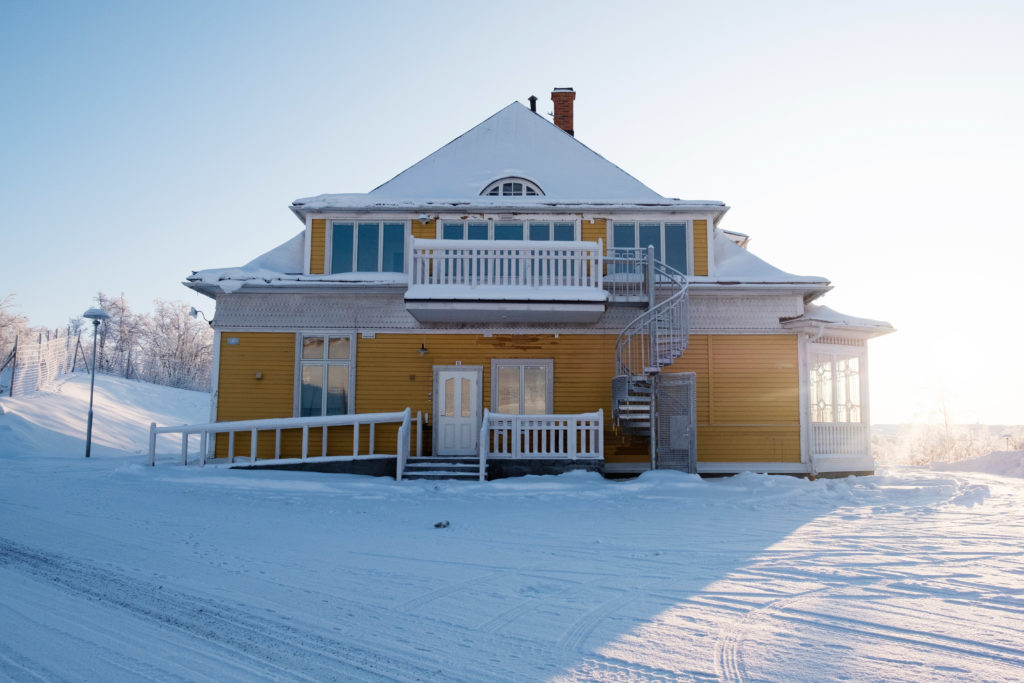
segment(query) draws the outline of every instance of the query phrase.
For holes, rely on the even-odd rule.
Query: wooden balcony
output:
[[[405,297],[407,310],[421,322],[594,322],[603,314],[608,297],[603,284],[602,242],[592,242],[435,240],[413,239],[409,259],[410,284]]]

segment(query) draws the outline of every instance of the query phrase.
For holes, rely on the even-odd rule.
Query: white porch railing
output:
[[[601,262],[603,242],[498,241],[413,239],[410,258],[411,285],[458,285],[473,288],[494,286],[507,287],[558,287],[601,288],[603,281]]]
[[[837,423],[815,422],[812,425],[812,452],[817,455],[849,455],[870,454],[870,426],[865,423]]]
[[[409,452],[411,441],[411,410],[407,408],[401,412],[252,420],[160,427],[151,422],[149,438],[149,464],[155,465],[156,443],[158,434],[181,434],[181,464],[188,465],[190,435],[200,435],[200,465],[205,465],[209,455],[210,437],[219,434],[228,434],[227,458],[229,463],[236,459],[235,449],[235,438],[238,433],[250,434],[248,459],[252,462],[257,462],[259,433],[274,432],[274,461],[282,458],[282,432],[288,430],[301,430],[301,448],[298,459],[304,460],[335,455],[328,452],[328,429],[332,427],[352,426],[352,441],[351,452],[343,455],[360,456],[360,428],[368,427],[368,456],[393,455],[404,461]],[[376,426],[382,424],[399,424],[396,445],[397,453],[377,453],[376,448]],[[321,429],[321,453],[311,456],[309,452],[309,429]]]
[[[603,458],[603,409],[593,413],[575,414],[527,415],[493,413],[485,410],[480,438],[481,448],[481,467],[484,468],[487,457],[504,458],[556,458],[560,459]]]

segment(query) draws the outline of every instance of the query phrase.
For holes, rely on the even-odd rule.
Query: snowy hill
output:
[[[209,420],[210,397],[208,393],[183,390],[98,374],[95,388],[92,457],[110,457],[142,454],[148,447],[148,431],[151,421],[161,425],[205,422]],[[77,373],[60,380],[55,390],[0,398],[0,457],[40,454],[50,457],[83,457],[89,400],[90,375]]]
[[[508,680],[1020,680],[1024,675],[1024,597],[1020,590],[1024,480],[989,473],[894,469],[873,477],[813,481],[754,475],[708,480],[672,472],[649,473],[635,480],[615,483],[587,473],[488,482],[402,482],[345,475],[143,465],[147,424],[205,421],[208,396],[99,376],[94,459],[82,458],[88,383],[75,376],[54,391],[0,401],[0,679],[43,680]],[[973,465],[989,472],[1003,467],[980,460]]]

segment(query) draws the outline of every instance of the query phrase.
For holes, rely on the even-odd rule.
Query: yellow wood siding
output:
[[[290,333],[262,333],[222,331],[220,346],[217,405],[217,421],[226,421],[289,417],[293,414],[295,335]],[[237,434],[235,442],[235,455],[249,455],[249,435]],[[268,437],[261,435],[258,441],[262,455],[273,455],[273,433]],[[217,455],[221,457],[227,454],[228,436],[222,435],[217,437]],[[229,344],[229,339],[238,339],[238,344]]]
[[[693,242],[694,264],[693,275],[706,276],[709,272],[708,268],[709,250],[707,235],[707,220],[693,220]]]
[[[606,219],[596,219],[592,222],[586,218],[581,221],[581,241],[596,242],[601,239],[604,244],[605,249],[607,249],[607,223]]]
[[[411,221],[411,233],[414,238],[423,239],[436,239],[436,219],[430,219],[426,221],[414,220]]]
[[[646,462],[649,450],[646,439],[614,433],[611,412],[611,378],[614,372],[614,335],[497,335],[490,337],[473,334],[428,335],[378,333],[374,339],[357,338],[355,408],[358,413],[401,411],[407,406],[432,417],[433,365],[477,365],[483,368],[481,394],[483,406],[490,407],[491,360],[495,358],[553,359],[553,410],[557,413],[606,412],[605,457],[608,462]],[[797,338],[793,335],[693,335],[686,353],[665,371],[697,373],[698,456],[701,462],[800,462]],[[218,421],[292,416],[295,376],[295,336],[291,333],[222,332],[217,417]],[[353,452],[352,428],[331,428],[328,444],[329,455],[347,455]],[[394,452],[398,427],[386,426],[374,429],[377,452]],[[282,434],[283,457],[299,456],[302,432],[292,429]],[[258,456],[273,457],[274,432],[260,433]],[[235,455],[249,455],[249,436],[236,435]],[[320,430],[310,430],[310,455],[321,454]],[[369,429],[360,430],[359,453],[368,453]],[[217,455],[226,455],[227,438],[218,438]],[[430,452],[430,429],[425,430],[425,452]],[[238,345],[226,344],[231,337],[240,339]],[[418,352],[422,343],[429,351],[422,356]]]
[[[666,372],[697,372],[698,459],[704,462],[756,461],[771,462],[800,462],[799,383],[797,340],[796,335],[693,335],[685,353]]]
[[[326,221],[326,219],[313,219],[311,223],[310,262],[310,274],[323,274],[325,270]]]
[[[503,335],[490,337],[468,334],[434,335],[377,334],[374,339],[359,339],[357,353],[356,409],[359,413],[397,411],[409,406],[414,414],[420,410],[433,420],[431,397],[434,365],[483,366],[481,394],[484,407],[491,407],[491,360],[495,358],[522,358],[553,359],[553,410],[557,413],[580,413],[604,409],[606,425],[611,430],[611,378],[614,372],[614,346],[617,335]],[[646,453],[646,443],[630,439],[617,439],[606,436],[606,457],[618,453]],[[430,429],[425,432],[424,451],[430,453]],[[429,352],[421,355],[417,352],[423,343]]]

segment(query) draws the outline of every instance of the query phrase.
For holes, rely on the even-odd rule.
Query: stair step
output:
[[[403,479],[479,479],[479,472],[454,471],[432,470],[431,471],[409,472],[407,471],[403,473]]]
[[[430,465],[420,464],[410,464],[406,465],[405,472],[411,472],[415,473],[420,472],[448,471],[467,472],[474,472],[479,470],[479,464],[463,464],[449,463],[447,464]]]
[[[635,406],[626,406],[620,405],[617,409],[616,413],[621,416],[625,416],[630,417],[639,415],[640,416],[645,416],[649,414],[650,410],[650,404],[645,405]]]

